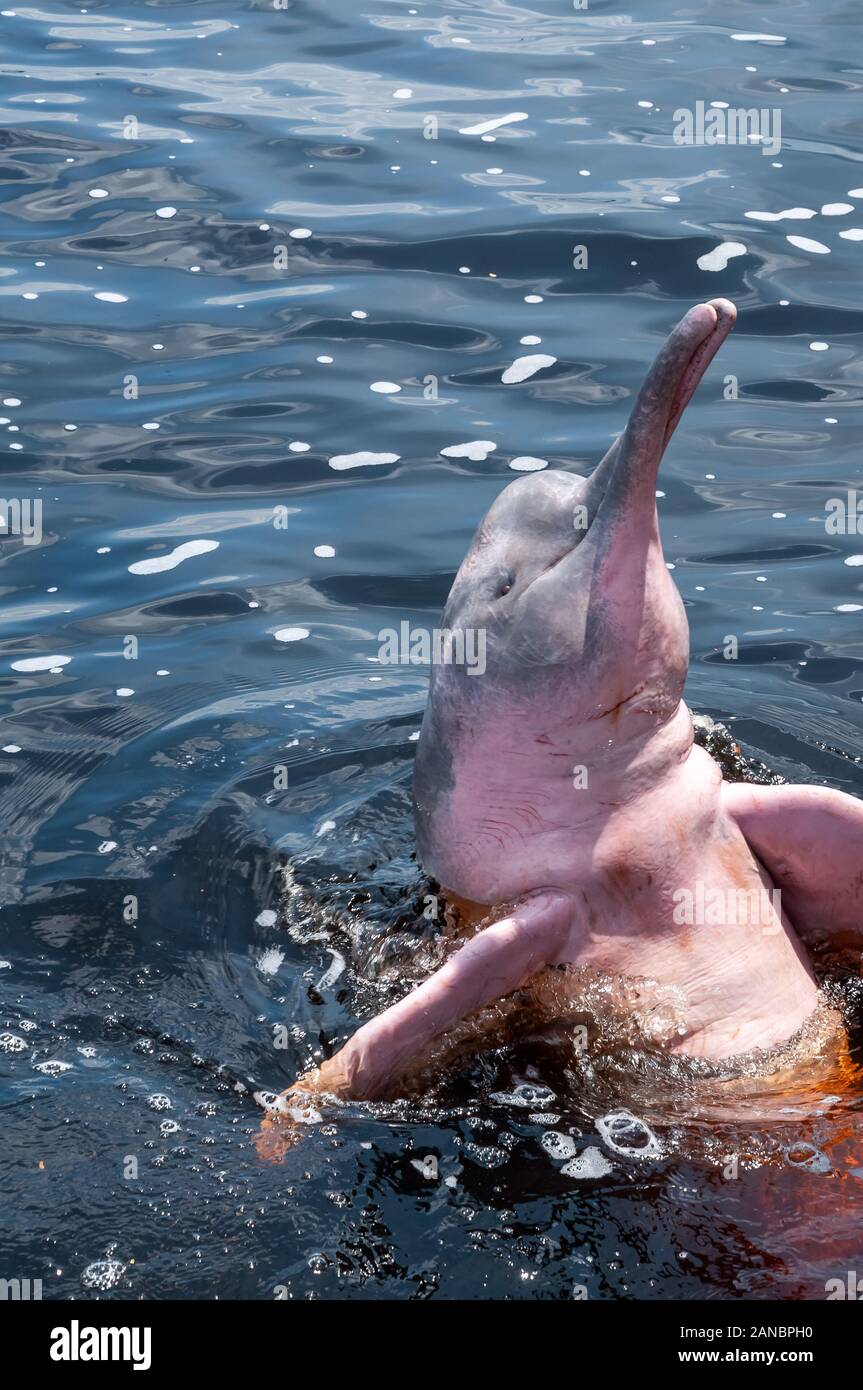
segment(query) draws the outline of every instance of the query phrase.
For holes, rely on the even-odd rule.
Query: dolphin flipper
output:
[[[750,846],[780,890],[783,906],[800,937],[811,946],[832,942],[858,949],[863,942],[863,801],[842,791],[807,785],[766,786],[724,784],[722,797],[731,816],[735,819]]]
[[[557,963],[567,955],[574,913],[573,898],[548,889],[527,896],[504,918],[478,932],[458,950],[436,972],[404,998],[362,1026],[333,1058],[323,1064],[317,1073],[302,1079],[284,1096],[291,1098],[298,1093],[328,1093],[351,1099],[382,1099],[397,1082],[427,1062],[431,1046],[467,1017],[515,991],[545,966]]]
[[[524,898],[509,915],[477,933],[438,970],[411,993],[358,1030],[338,1055],[351,1098],[368,1099],[380,1096],[419,1062],[431,1044],[467,1016],[512,992],[544,966],[558,962],[566,953],[573,917],[573,898],[551,891],[541,891]]]

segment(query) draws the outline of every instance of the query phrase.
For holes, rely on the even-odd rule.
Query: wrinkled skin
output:
[[[454,581],[443,619],[444,628],[482,630],[486,639],[486,671],[472,675],[464,664],[435,665],[417,753],[414,786],[418,846],[423,866],[458,901],[466,918],[488,923],[417,990],[359,1030],[341,1052],[285,1096],[293,1107],[322,1092],[360,1098],[391,1094],[449,1029],[497,998],[511,995],[547,965],[588,966],[674,994],[677,1024],[663,1043],[672,1051],[718,1060],[780,1044],[804,1024],[816,1005],[816,985],[804,942],[836,933],[860,943],[863,882],[863,804],[824,788],[725,785],[714,761],[693,743],[691,717],[682,699],[690,643],[684,608],[663,558],[655,499],[657,472],[665,448],[705,369],[733,326],[737,310],[725,300],[692,308],[666,341],[635,403],[626,430],[588,480],[563,471],[528,475],[508,485],[491,506]],[[722,905],[687,922],[680,891],[697,894]]]

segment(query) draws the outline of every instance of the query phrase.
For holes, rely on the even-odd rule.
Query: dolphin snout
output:
[[[685,409],[692,397],[709,364],[734,326],[737,315],[736,306],[728,299],[718,298],[695,306],[686,314],[672,334],[667,345],[670,371],[666,381],[657,383],[657,397],[659,404],[667,406],[667,416],[662,448],[666,447]],[[662,378],[663,374],[665,351],[650,375]]]

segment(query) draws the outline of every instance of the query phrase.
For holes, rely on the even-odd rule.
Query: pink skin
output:
[[[505,488],[489,510],[453,583],[443,626],[485,630],[488,662],[481,676],[456,665],[434,666],[414,774],[417,835],[423,865],[451,893],[487,908],[491,922],[413,993],[358,1030],[340,1053],[297,1089],[365,1098],[387,1093],[420,1062],[429,1045],[473,1012],[515,990],[546,964],[589,965],[616,977],[653,981],[678,1001],[678,1026],[666,1043],[669,1050],[716,1060],[780,1044],[801,1027],[816,1006],[816,984],[802,941],[839,931],[863,938],[863,804],[841,793],[806,787],[759,788],[726,785],[710,755],[693,745],[691,717],[681,698],[688,662],[688,629],[684,609],[664,562],[655,503],[656,474],[666,446],[703,373],[733,325],[737,310],[726,300],[692,308],[666,341],[634,404],[629,424],[588,482],[563,472],[528,475]],[[689,922],[680,897],[688,892],[714,907]],[[781,908],[769,898],[773,887],[781,888]]]

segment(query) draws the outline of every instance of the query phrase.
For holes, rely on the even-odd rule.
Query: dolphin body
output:
[[[675,1025],[661,1042],[671,1051],[716,1061],[775,1047],[791,1038],[814,1012],[819,994],[806,947],[830,935],[863,941],[863,802],[824,787],[758,787],[723,783],[717,764],[693,742],[692,719],[682,699],[690,642],[684,607],[663,558],[655,498],[657,467],[686,406],[737,317],[733,303],[718,299],[691,308],[667,339],[637,396],[627,427],[588,480],[567,472],[537,473],[512,481],[491,505],[455,578],[443,618],[446,630],[486,633],[486,668],[480,676],[455,663],[434,666],[416,758],[414,789],[417,838],[422,863],[468,916],[485,922],[440,969],[405,998],[359,1029],[341,1051],[285,1095],[326,1092],[363,1098],[391,1094],[441,1038],[487,1005],[512,995],[546,965],[583,966],[674,993]]]

